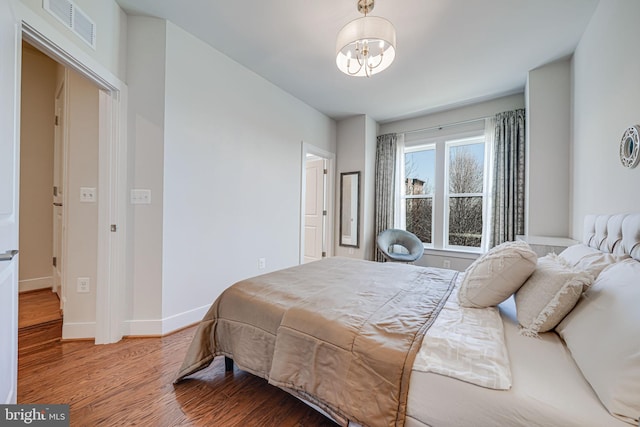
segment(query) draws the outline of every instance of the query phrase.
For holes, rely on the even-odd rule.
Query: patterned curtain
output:
[[[526,148],[525,133],[525,109],[520,109],[496,114],[495,121],[494,168],[493,175],[493,201],[491,209],[491,218],[492,224],[489,244],[490,248],[506,241],[513,241],[520,234],[524,234],[525,203],[525,152]]]
[[[397,147],[397,134],[386,134],[377,137],[375,181],[375,216],[374,233],[375,239],[382,231],[393,227],[394,221],[395,178],[395,171]],[[374,261],[383,262],[384,257],[374,244]]]

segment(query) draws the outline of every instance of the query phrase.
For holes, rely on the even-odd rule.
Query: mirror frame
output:
[[[340,174],[340,191],[339,242],[339,246],[359,248],[360,210],[360,202],[359,198],[360,188],[360,171],[355,172],[344,172]],[[343,234],[343,214],[345,206],[354,206],[353,196],[355,196],[355,216],[352,216],[352,220],[355,219],[355,240],[353,233],[348,241]],[[355,184],[352,183],[352,188],[356,191],[345,192],[345,179],[350,177],[356,180]],[[348,201],[347,196],[352,196]]]

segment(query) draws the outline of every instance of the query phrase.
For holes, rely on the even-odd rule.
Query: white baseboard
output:
[[[96,326],[95,322],[84,322],[70,323],[63,320],[62,337],[63,340],[68,339],[95,339]]]
[[[210,305],[206,305],[159,320],[133,320],[125,321],[123,325],[123,336],[162,336],[199,322],[204,316],[210,307]],[[63,321],[62,339],[95,339],[96,326],[95,322],[84,322],[68,323]]]
[[[162,335],[167,334],[183,328],[190,325],[200,322],[212,304],[209,304],[175,315],[163,319],[163,328]]]
[[[52,288],[53,279],[51,275],[47,277],[43,277],[31,279],[19,280],[19,292],[23,292],[48,288]]]
[[[162,320],[128,320],[124,322],[123,329],[123,336],[157,336],[162,335]]]
[[[203,306],[181,313],[159,320],[133,320],[125,321],[123,335],[127,336],[156,336],[165,335],[191,325],[197,323],[204,317],[211,304]]]

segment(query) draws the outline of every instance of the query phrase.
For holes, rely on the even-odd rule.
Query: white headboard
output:
[[[586,215],[584,223],[584,228],[583,243],[604,252],[616,254],[627,254],[636,260],[640,261],[640,213],[633,213],[629,214],[599,215]]]

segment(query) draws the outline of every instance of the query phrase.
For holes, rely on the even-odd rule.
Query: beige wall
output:
[[[25,44],[22,59],[21,117],[20,214],[20,266],[19,271],[20,291],[52,287],[52,197],[53,175],[54,109],[54,103],[56,84],[56,63],[40,52]]]
[[[74,71],[68,70],[67,95],[68,104],[67,117],[68,141],[67,198],[65,208],[67,219],[67,258],[65,276],[65,318],[63,328],[63,338],[70,327],[74,329],[73,337],[83,336],[94,337],[96,289],[101,284],[97,283],[97,237],[98,204],[102,201],[80,202],[80,187],[96,188],[97,195],[98,179],[98,103],[99,92],[97,87]],[[76,284],[79,277],[86,277],[90,279],[90,293],[78,293]]]
[[[95,325],[95,300],[97,281],[97,236],[98,202],[80,202],[80,187],[96,188],[97,195],[98,179],[98,91],[96,86],[75,72],[68,70],[66,84],[67,104],[66,123],[68,135],[67,163],[67,197],[65,201],[67,244],[65,267],[65,280],[63,293],[65,313],[63,335],[72,327],[74,337],[93,337]],[[21,138],[20,282],[21,291],[52,286],[52,245],[53,228],[52,208],[54,120],[54,104],[57,79],[64,78],[64,69],[45,55],[31,48],[23,51],[23,72]],[[89,277],[90,293],[77,293],[77,283],[78,277]]]

